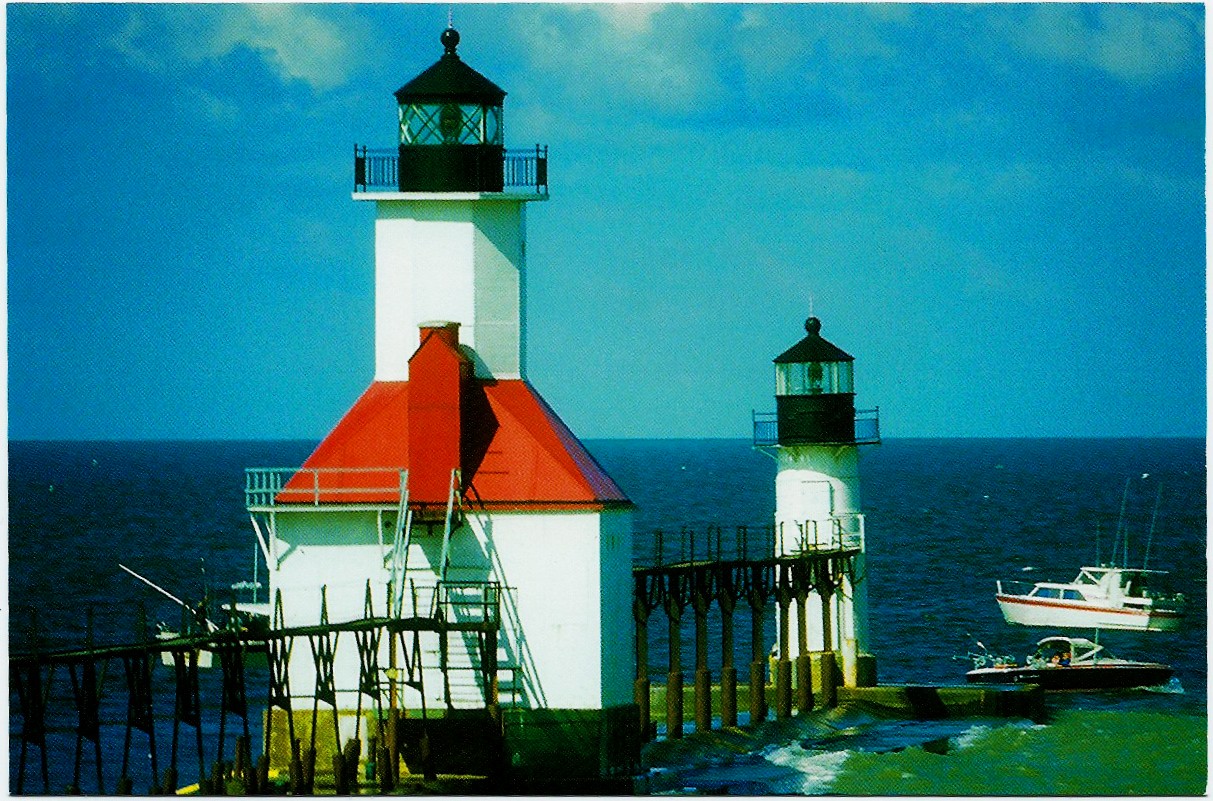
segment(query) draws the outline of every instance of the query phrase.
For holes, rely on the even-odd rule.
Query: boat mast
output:
[[[1117,550],[1123,535],[1124,545],[1124,552],[1122,555],[1127,567],[1127,550],[1128,540],[1127,527],[1125,524],[1125,514],[1131,477],[1126,479],[1124,488],[1116,533],[1114,539],[1114,544],[1111,562],[1111,567],[1116,567],[1116,558]]]
[[[1162,484],[1159,483],[1156,495],[1155,505],[1153,509],[1142,568],[1144,570],[1148,568],[1148,562],[1159,508],[1161,499],[1162,488]]]

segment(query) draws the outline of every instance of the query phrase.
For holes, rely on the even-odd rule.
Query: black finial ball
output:
[[[455,54],[456,48],[459,43],[460,39],[459,33],[453,27],[449,27],[442,32],[440,38],[440,42],[444,47],[447,54]]]
[[[812,335],[819,334],[821,327],[821,322],[816,316],[807,318],[805,324],[805,328],[808,333]]]

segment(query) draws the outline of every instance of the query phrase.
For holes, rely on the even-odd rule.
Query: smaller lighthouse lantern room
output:
[[[855,411],[854,357],[821,336],[822,321],[813,315],[805,323],[806,336],[775,359],[776,414],[755,417],[755,444],[772,453],[777,462],[775,527],[775,556],[791,556],[814,552],[825,557],[832,579],[819,587],[797,611],[796,627],[805,634],[777,644],[783,658],[798,659],[803,649],[841,653],[843,680],[849,687],[873,678],[861,676],[861,660],[874,672],[874,660],[867,655],[868,635],[864,516],[860,508],[859,445],[879,443],[878,410]]]
[[[802,444],[849,443],[854,441],[854,404],[853,357],[820,336],[821,322],[817,317],[810,317],[805,324],[807,336],[775,359],[778,436],[780,445]]]

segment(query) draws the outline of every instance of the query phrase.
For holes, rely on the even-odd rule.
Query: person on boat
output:
[[[1065,666],[1069,666],[1071,663],[1071,659],[1072,655],[1070,651],[1066,651],[1060,655],[1060,665]]]

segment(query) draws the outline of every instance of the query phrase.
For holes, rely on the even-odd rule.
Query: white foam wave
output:
[[[805,749],[798,742],[766,749],[762,755],[772,764],[793,769],[801,776],[797,779],[791,779],[778,783],[784,786],[772,787],[772,792],[778,794],[791,794],[816,795],[830,792],[834,780],[842,769],[849,756],[848,750],[827,752]]]
[[[1167,684],[1154,687],[1147,687],[1142,689],[1152,692],[1166,694],[1185,694],[1185,691],[1180,681],[1177,677],[1171,677]]]
[[[993,730],[993,727],[986,725],[976,725],[951,738],[951,745],[954,749],[959,750],[977,746],[984,742]]]

